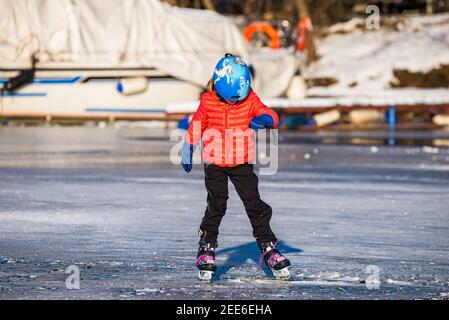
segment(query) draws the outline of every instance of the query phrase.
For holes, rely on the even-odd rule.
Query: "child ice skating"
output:
[[[276,248],[278,240],[270,227],[270,222],[272,215],[272,208],[261,199],[258,189],[258,177],[254,172],[255,146],[254,131],[267,128],[277,128],[279,121],[277,114],[272,110],[263,104],[251,87],[251,77],[250,70],[241,58],[227,54],[217,64],[212,78],[208,85],[208,91],[202,95],[199,107],[194,115],[185,138],[182,150],[182,166],[186,172],[190,172],[192,168],[192,156],[201,139],[203,144],[202,155],[205,173],[205,184],[207,192],[207,207],[199,229],[200,241],[196,264],[199,270],[199,277],[203,280],[210,280],[217,267],[215,263],[215,250],[218,245],[217,239],[219,232],[219,226],[226,212],[228,196],[228,178],[232,182],[243,203],[253,229],[253,234],[261,250],[261,258],[272,271],[277,278],[288,278],[290,262]]]

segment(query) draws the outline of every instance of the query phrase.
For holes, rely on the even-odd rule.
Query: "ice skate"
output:
[[[202,243],[199,248],[197,258],[195,264],[199,270],[198,277],[200,281],[210,282],[212,279],[212,277],[217,268],[215,262],[215,248],[210,245],[212,244]]]
[[[279,280],[288,280],[290,277],[290,273],[288,268],[290,267],[290,262],[287,258],[282,255],[278,249],[276,249],[276,243],[271,242],[267,243],[259,244],[261,251],[261,255],[259,265],[262,266],[263,261],[272,272],[275,278]]]

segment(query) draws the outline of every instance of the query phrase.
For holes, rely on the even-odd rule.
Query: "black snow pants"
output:
[[[205,164],[205,183],[208,194],[207,197],[207,207],[200,228],[200,243],[205,242],[217,247],[217,239],[219,232],[219,226],[226,212],[228,196],[228,178],[230,179],[243,203],[253,229],[253,234],[258,243],[276,242],[277,240],[270,227],[270,222],[272,215],[272,208],[260,199],[260,195],[258,189],[258,178],[254,171],[254,166],[251,164],[245,164],[234,167],[221,167],[211,164]]]

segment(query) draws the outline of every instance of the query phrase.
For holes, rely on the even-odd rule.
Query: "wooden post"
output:
[[[394,106],[390,106],[387,111],[387,115],[388,123],[390,127],[390,130],[394,130],[396,128],[397,124],[397,118],[396,107]]]

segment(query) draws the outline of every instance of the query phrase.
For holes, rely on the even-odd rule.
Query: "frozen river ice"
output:
[[[69,128],[46,127],[34,128],[0,127],[0,299],[233,299],[443,299],[449,296],[449,150],[443,147],[374,145],[372,140],[363,145],[323,144],[306,134],[290,133],[280,135],[280,169],[277,175],[261,177],[261,195],[274,209],[272,227],[283,241],[281,248],[292,261],[292,281],[278,282],[269,278],[257,265],[258,252],[252,237],[250,225],[235,191],[231,189],[228,211],[221,228],[217,276],[211,284],[199,284],[193,263],[196,254],[197,228],[204,211],[206,198],[201,167],[197,166],[189,176],[169,162],[170,143],[166,132],[157,129]],[[68,290],[65,285],[67,267],[72,265],[80,268],[80,290]],[[366,272],[370,265],[379,269],[379,288],[369,289],[365,282],[371,274]],[[444,141],[449,132],[441,132],[435,137],[426,135],[425,139]]]

